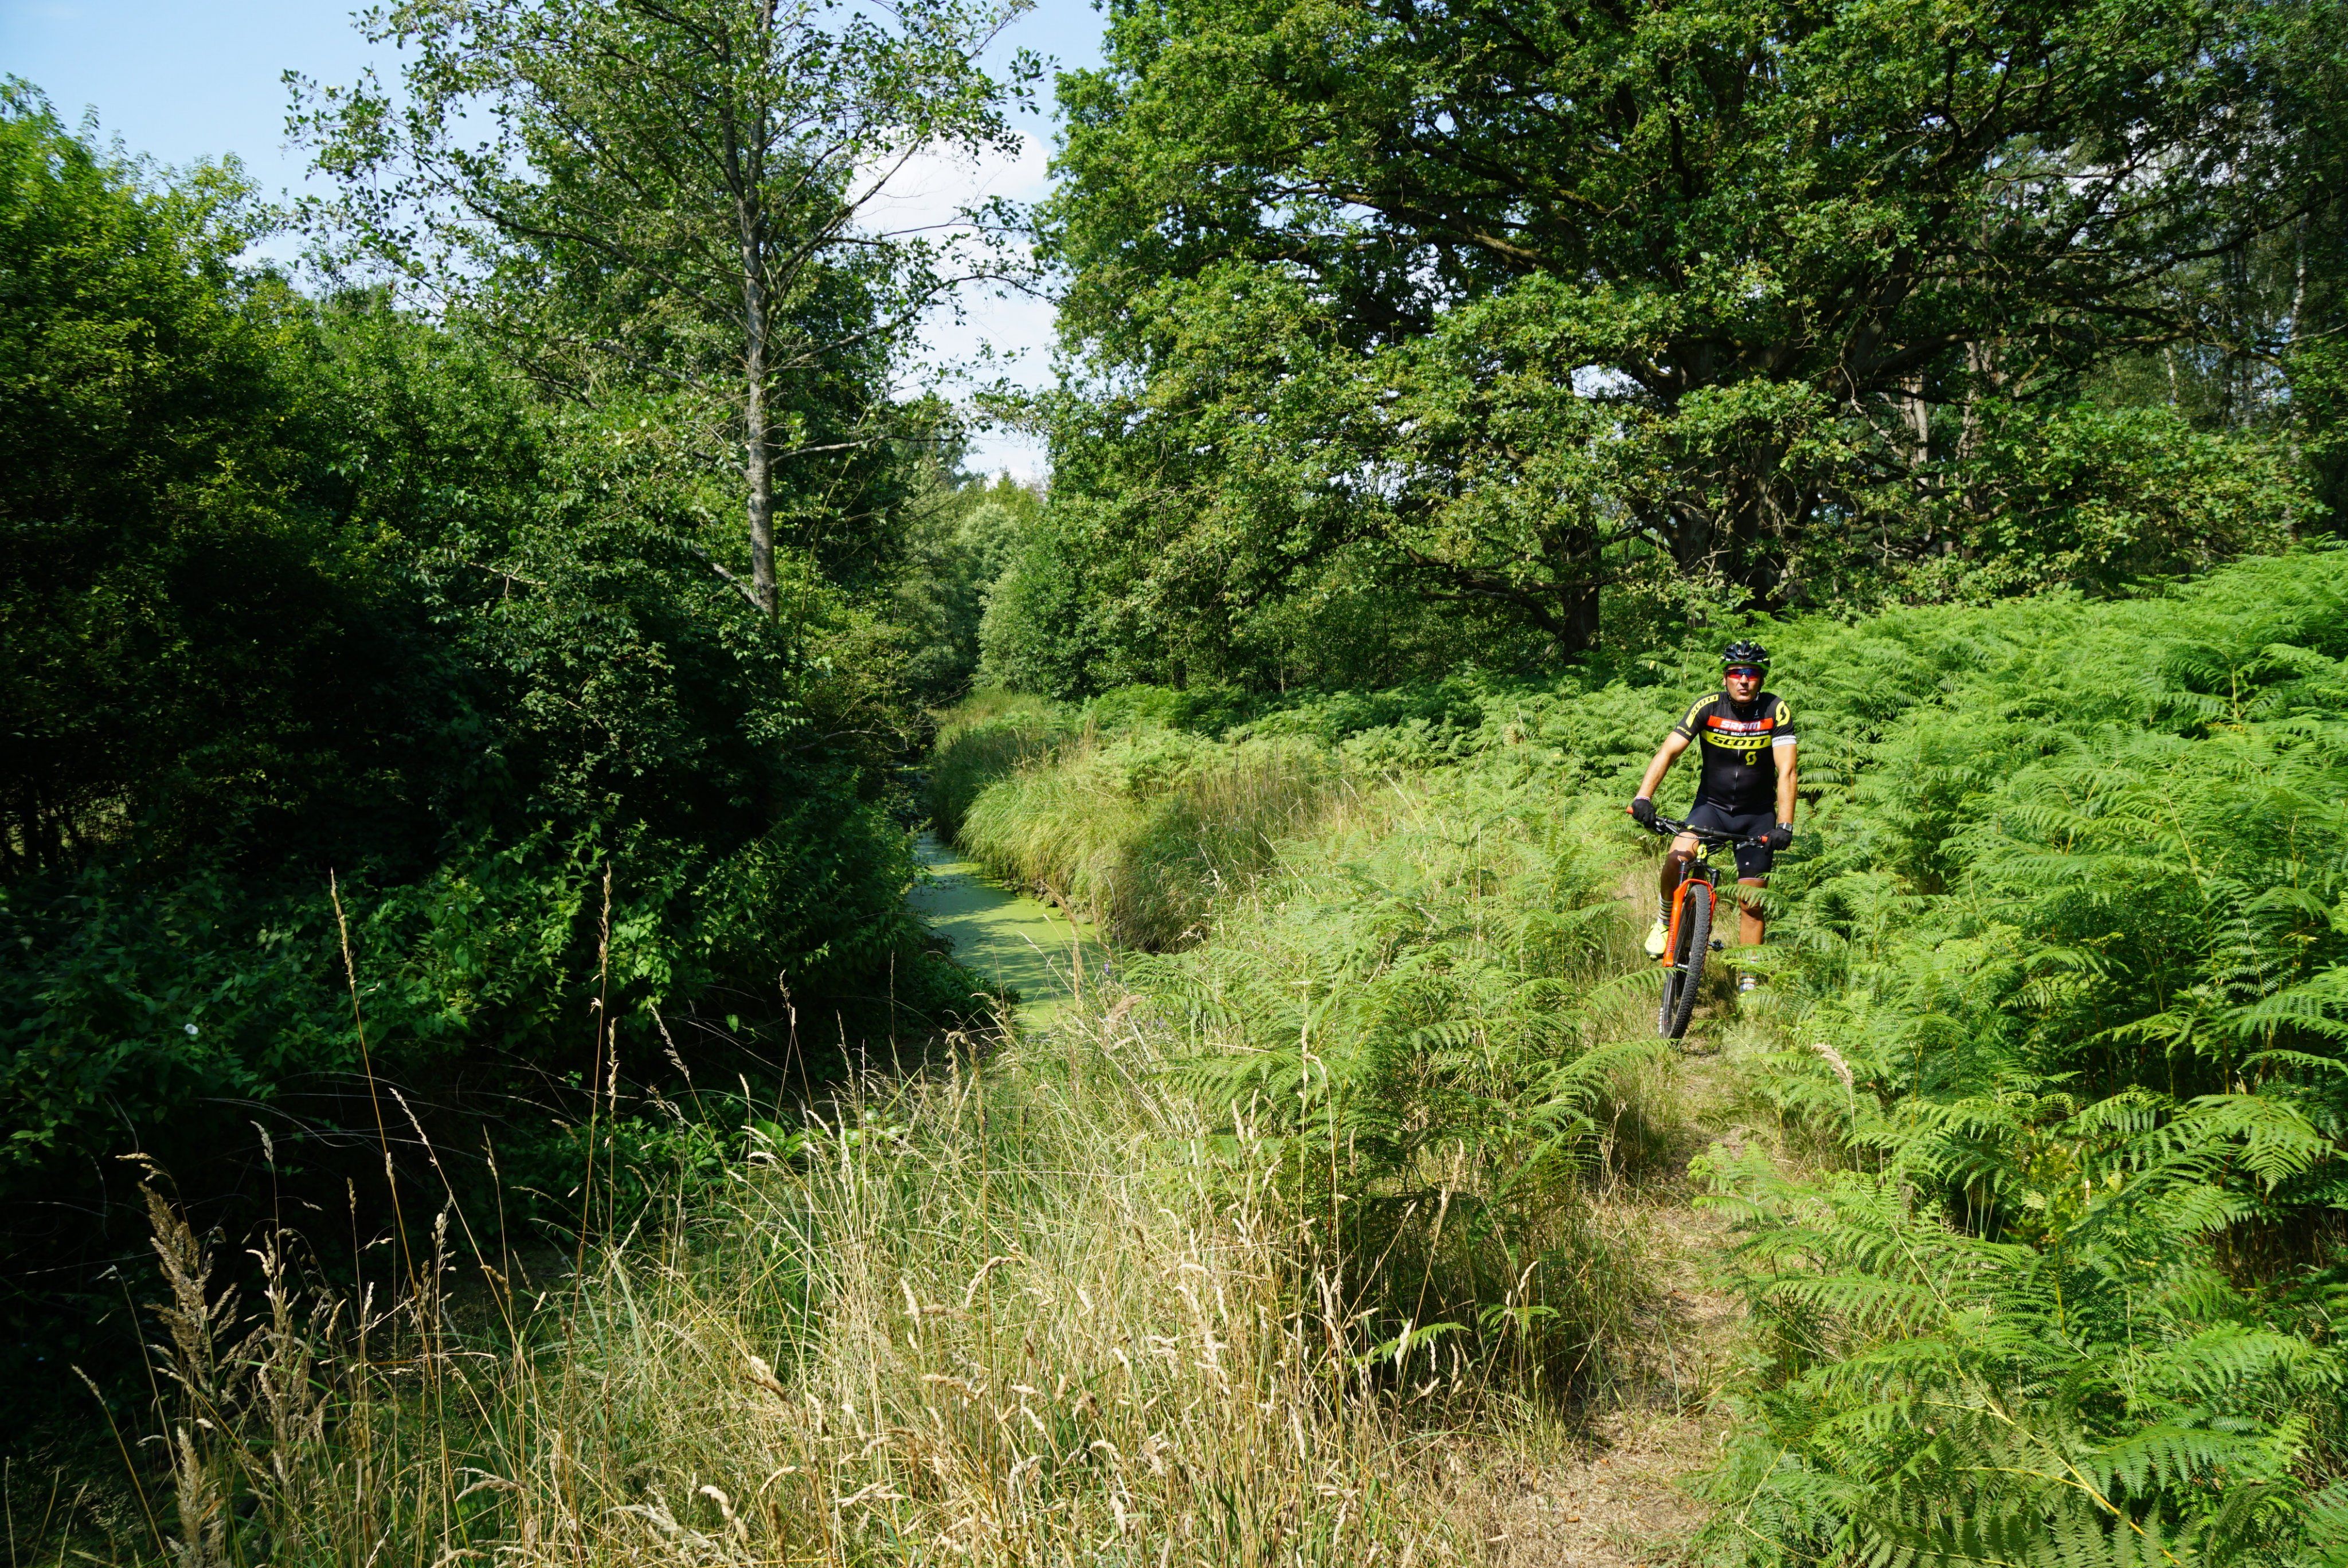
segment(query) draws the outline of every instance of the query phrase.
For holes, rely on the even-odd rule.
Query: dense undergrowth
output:
[[[1755,1315],[1757,1361],[1735,1393],[1738,1439],[1712,1482],[1722,1551],[1760,1561],[2301,1561],[2348,1550],[2334,1315],[2348,1286],[2341,1266],[2343,1089],[2343,773],[2331,738],[2348,703],[2348,561],[2321,551],[2246,563],[2163,595],[2098,604],[2065,597],[1767,629],[1804,733],[1805,834],[1770,893],[1773,1053],[1751,1072],[1806,1160],[1719,1154],[1707,1169],[1745,1236],[1735,1272]],[[1191,874],[1223,893],[1206,926],[1110,925],[1185,952],[1138,970],[1199,1051],[1189,1072],[1229,1106],[1286,1105],[1297,1186],[1406,1205],[1437,1190],[1510,1256],[1509,1206],[1548,1148],[1586,1156],[1594,1126],[1552,1099],[1609,1034],[1591,999],[1603,926],[1575,921],[1599,884],[1561,871],[1599,845],[1632,850],[1609,812],[1707,662],[1700,653],[1550,686],[1495,682],[1303,704],[1206,737],[1056,721],[1074,740],[974,796],[964,843],[1010,870],[1083,894],[1102,838],[1134,856],[1194,779],[1233,776],[1256,748],[1312,737],[1334,778],[1310,847],[1273,832]],[[1450,903],[1403,866],[1436,841],[1458,850]],[[1522,1303],[1486,1286],[1477,1303],[1497,1323]],[[1132,765],[1159,753],[1185,759],[1164,777]]]
[[[242,1232],[264,1214],[361,1197],[354,1232],[395,1221],[372,1174],[388,1141],[407,1183],[433,1182],[416,1129],[443,1141],[446,1168],[488,1191],[490,1142],[510,1175],[540,1152],[558,1169],[590,1093],[591,1017],[619,1018],[626,1052],[778,1082],[855,1034],[965,1006],[970,985],[937,963],[901,897],[914,872],[891,783],[918,721],[874,585],[807,548],[784,549],[778,612],[763,617],[711,569],[738,547],[708,477],[638,396],[561,397],[452,316],[425,319],[376,290],[312,297],[242,253],[273,220],[232,166],[167,172],[60,123],[35,90],[9,77],[0,90],[0,1410],[46,1423],[79,1364],[134,1399],[136,1337],[113,1271],[145,1255],[132,1154],[168,1163],[199,1223]],[[877,530],[917,473],[824,483]],[[387,1082],[417,1111],[381,1116]]]
[[[852,1096],[796,1132],[770,1126],[747,1159],[704,1158],[575,1282],[536,1296],[489,1246],[489,1290],[451,1315],[426,1295],[366,1331],[282,1309],[240,1357],[175,1346],[173,1366],[217,1366],[173,1398],[171,1514],[122,1527],[117,1554],[215,1531],[220,1558],[342,1561],[360,1540],[396,1540],[420,1563],[462,1550],[683,1561],[1324,1562],[1467,1560],[1489,1542],[1473,1472],[1496,1449],[1557,1454],[1561,1432],[1607,1409],[1719,1399],[1730,1413],[1697,1557],[1746,1563],[2316,1563],[2343,1555],[2339,1201],[2343,777],[2327,740],[2348,692],[2348,556],[2313,553],[2244,564],[2156,598],[2096,604],[2065,598],[1770,629],[1808,758],[1806,832],[1774,887],[1765,999],[1711,998],[1712,1102],[1689,1102],[1689,1063],[1653,1042],[1650,983],[1630,948],[1653,851],[1619,815],[1624,781],[1705,667],[1699,658],[1540,689],[1474,682],[1170,725],[1140,697],[1084,713],[1011,702],[989,717],[1001,776],[973,790],[963,833],[1019,831],[1075,897],[1083,855],[1151,866],[1195,914],[1061,1025]],[[1662,1214],[1696,1194],[1736,1238],[1712,1261],[1749,1307],[1741,1367],[1722,1385],[1681,1369],[1657,1290]],[[1313,793],[1258,782],[1283,816],[1198,782],[1251,778],[1267,753],[1312,770]],[[446,1225],[448,1268],[489,1229],[460,1215]],[[1213,840],[1180,815],[1222,799]]]

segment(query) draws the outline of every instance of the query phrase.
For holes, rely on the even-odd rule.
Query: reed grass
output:
[[[1085,728],[1073,712],[1042,699],[1004,692],[988,692],[976,695],[941,715],[937,738],[928,764],[925,794],[933,826],[942,837],[955,837],[971,805],[991,784],[1026,766],[1052,762]]]
[[[1039,753],[1000,776],[973,799],[960,821],[956,843],[1004,877],[1037,889],[1092,921],[1115,943],[1148,951],[1180,947],[1200,938],[1214,900],[1241,892],[1272,864],[1278,843],[1310,830],[1347,793],[1348,782],[1334,753],[1308,742],[1281,738],[1227,745],[1178,732],[1155,730],[1107,739],[1086,732],[1048,757]]]

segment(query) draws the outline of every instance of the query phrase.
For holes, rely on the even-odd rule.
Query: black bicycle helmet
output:
[[[1724,668],[1740,665],[1757,665],[1766,670],[1769,662],[1769,656],[1765,647],[1756,641],[1746,640],[1740,640],[1728,645],[1723,652],[1721,661]]]

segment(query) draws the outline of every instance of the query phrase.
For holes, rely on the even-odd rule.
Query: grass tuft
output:
[[[1037,888],[1096,923],[1115,943],[1148,951],[1178,948],[1199,938],[1215,899],[1241,891],[1273,863],[1277,845],[1307,830],[1347,794],[1348,784],[1334,753],[1306,741],[1269,739],[1226,746],[1183,732],[1152,729],[1105,740],[1087,732],[1048,758],[1023,764],[979,793],[961,819],[956,841],[966,851],[1013,881]]]
[[[936,832],[949,839],[958,835],[970,806],[990,784],[1026,766],[1052,762],[1082,729],[1071,712],[1043,699],[990,692],[973,698],[941,716],[939,733],[927,771],[926,801]]]

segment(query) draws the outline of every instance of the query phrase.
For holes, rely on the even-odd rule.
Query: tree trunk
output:
[[[747,505],[751,549],[751,595],[758,610],[771,620],[778,615],[773,554],[773,501],[769,425],[767,409],[765,316],[756,244],[746,229],[743,245],[745,324],[745,471],[748,492]]]
[[[1743,464],[1724,470],[1716,485],[1724,501],[1715,532],[1722,558],[1717,563],[1726,579],[1746,590],[1747,609],[1768,601],[1776,585],[1776,575],[1766,555],[1764,544],[1774,531],[1770,526],[1783,509],[1774,504],[1776,485],[1771,477],[1778,452],[1773,445],[1757,453],[1745,453]]]
[[[1601,622],[1600,619],[1601,593],[1599,585],[1593,581],[1566,589],[1561,620],[1566,632],[1559,641],[1566,654],[1576,654],[1595,648],[1600,642]]]
[[[1924,377],[1919,374],[1900,380],[1894,399],[1908,441],[1908,465],[1911,471],[1923,467],[1931,459],[1929,408],[1923,397]]]

